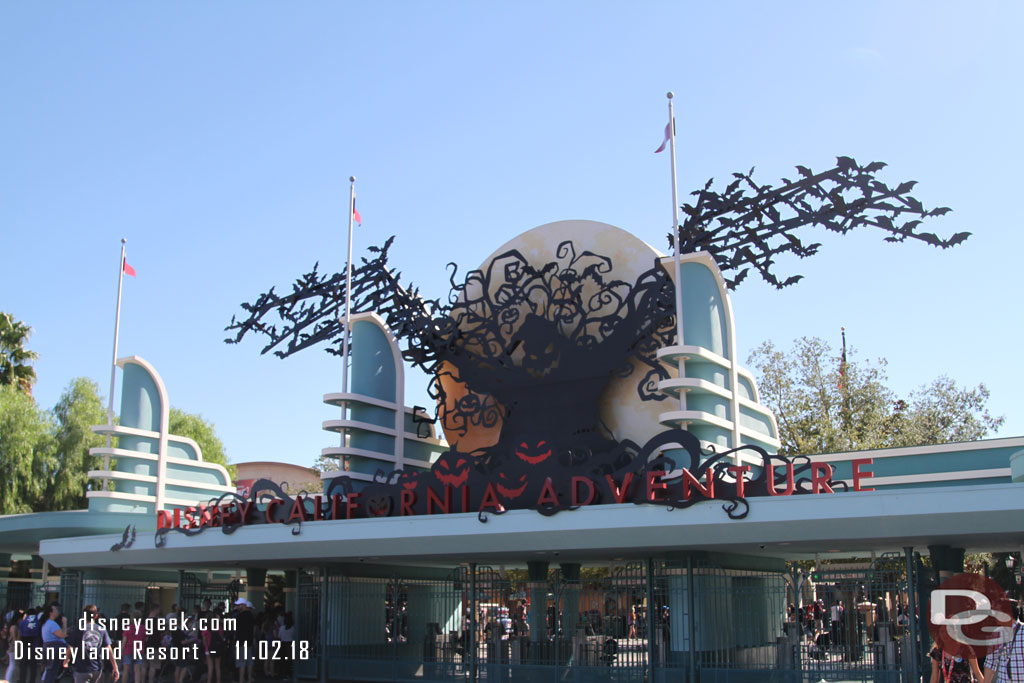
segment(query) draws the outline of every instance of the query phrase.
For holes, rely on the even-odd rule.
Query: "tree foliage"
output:
[[[747,362],[757,374],[761,403],[774,411],[779,424],[780,454],[786,456],[932,444],[981,439],[1001,425],[1004,418],[991,416],[987,408],[989,392],[983,383],[973,388],[959,386],[950,377],[942,376],[901,398],[887,386],[886,361],[882,357],[874,362],[856,360],[855,350],[848,351],[846,363],[823,339],[805,337],[795,341],[789,352],[781,350],[768,340],[753,351]]]
[[[38,354],[25,348],[32,329],[23,323],[15,320],[11,314],[0,312],[0,386],[13,386],[30,395],[32,386],[36,380],[36,373],[31,364],[38,358]]]
[[[92,426],[101,424],[106,421],[106,414],[98,386],[91,380],[84,378],[75,378],[66,388],[53,410],[55,457],[51,464],[52,470],[46,480],[46,500],[57,506],[45,509],[82,509],[86,504],[85,493],[90,483],[87,472],[98,468],[100,457],[89,455],[89,449],[103,445],[104,438],[91,430]]]
[[[51,420],[47,412],[39,409],[32,397],[13,385],[0,386],[0,514],[11,514],[31,512],[35,509],[42,497],[43,491],[42,482],[53,451],[53,433]]]
[[[222,465],[227,469],[231,479],[235,479],[237,472],[235,466],[229,464],[224,451],[223,443],[216,434],[214,425],[206,420],[199,414],[187,413],[175,407],[171,407],[169,413],[169,433],[190,438],[198,444],[202,452],[203,461]]]
[[[88,472],[99,468],[99,457],[89,455],[89,449],[103,445],[103,437],[92,432],[91,426],[106,423],[106,414],[98,386],[87,378],[75,378],[68,384],[52,411],[39,407],[33,397],[16,386],[0,386],[0,515],[44,511],[80,509],[86,507],[86,491],[99,484],[89,479]],[[205,460],[225,465],[234,478],[234,467],[227,464],[222,445],[211,424],[197,416],[171,408],[170,432],[192,438],[201,446]]]
[[[80,509],[85,506],[85,493],[89,484],[88,471],[96,468],[96,458],[88,453],[89,449],[102,444],[102,438],[91,432],[90,427],[106,419],[96,383],[84,378],[75,378],[65,389],[53,411],[40,408],[32,397],[11,386],[0,387],[0,491],[0,514],[35,511]]]

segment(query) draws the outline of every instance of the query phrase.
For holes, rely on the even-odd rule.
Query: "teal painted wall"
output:
[[[350,391],[386,401],[396,402],[396,382],[397,372],[391,347],[385,333],[375,324],[365,321],[356,321],[352,328],[352,362],[350,372],[351,383]]]
[[[704,347],[715,353],[727,358],[729,357],[727,331],[724,304],[713,274],[702,262],[683,262],[681,268],[683,299],[684,339],[686,344]]]

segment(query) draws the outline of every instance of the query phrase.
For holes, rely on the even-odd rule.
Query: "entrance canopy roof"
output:
[[[5,553],[37,554],[40,540],[66,537],[70,535],[87,536],[87,535],[119,533],[130,523],[134,515],[83,510],[75,510],[7,515],[0,516],[0,550]]]
[[[1024,543],[1024,483],[919,488],[748,499],[750,511],[745,519],[729,520],[720,501],[705,501],[683,510],[650,505],[603,505],[562,512],[549,518],[527,509],[489,516],[484,524],[473,513],[444,515],[306,522],[296,535],[292,526],[277,524],[245,526],[228,535],[214,527],[194,536],[168,533],[164,547],[157,548],[150,534],[141,532],[131,547],[111,552],[121,535],[111,535],[43,540],[39,551],[49,562],[62,567],[191,566],[292,567],[355,562],[416,565],[448,565],[466,562],[516,564],[532,560],[605,562],[627,557],[664,556],[687,550],[723,551],[790,559],[829,553],[848,555],[944,544],[974,550],[1018,550]]]

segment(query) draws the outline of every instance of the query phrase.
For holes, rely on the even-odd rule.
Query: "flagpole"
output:
[[[672,216],[674,251],[675,312],[676,320],[677,345],[681,347],[684,343],[684,334],[681,271],[680,250],[679,209],[677,182],[677,175],[674,110],[673,105],[674,95],[671,91],[667,93],[669,116],[669,133],[671,168],[672,192]],[[685,362],[684,357],[681,353],[677,358],[678,366],[678,374],[680,379],[685,377]],[[680,405],[680,410],[686,411],[686,393],[684,388],[680,387],[679,395]]]
[[[346,394],[348,390],[349,344],[351,312],[351,293],[352,259],[353,229],[355,206],[355,197],[354,184],[356,180],[355,176],[351,176],[349,211],[346,277],[346,293],[342,356],[343,362],[342,394]],[[347,403],[344,408],[347,412]],[[344,446],[344,433],[342,437]]]
[[[113,427],[114,400],[119,334],[119,325],[126,250],[126,238],[121,239],[121,252],[119,266],[118,288],[115,321],[109,398],[108,405],[108,427]],[[105,454],[104,459],[104,469],[109,471],[109,454]],[[106,437],[106,448],[109,449],[111,445],[111,436],[108,430]]]

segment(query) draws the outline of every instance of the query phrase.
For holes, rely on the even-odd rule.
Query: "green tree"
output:
[[[232,480],[237,477],[236,467],[228,463],[223,444],[216,434],[214,425],[206,420],[201,415],[187,413],[173,406],[169,412],[169,432],[175,435],[187,437],[195,441],[200,447],[204,461],[220,464],[226,468]]]
[[[53,441],[50,417],[46,412],[39,409],[32,397],[14,386],[0,386],[0,514],[12,514],[29,512],[36,509],[44,493],[42,484],[53,459]]]
[[[320,474],[337,471],[341,469],[340,459],[337,457],[329,456],[321,454],[311,468],[316,472]]]
[[[807,337],[795,341],[788,353],[780,350],[769,340],[753,351],[747,362],[757,374],[761,402],[775,412],[779,427],[782,455],[810,454],[941,443],[980,439],[1003,423],[1003,417],[992,417],[986,408],[989,392],[983,384],[973,388],[960,387],[950,378],[943,376],[911,393],[906,399],[901,399],[887,386],[886,361],[880,357],[876,362],[858,361],[854,350],[848,351],[845,365],[828,343],[820,339]]]
[[[31,364],[38,358],[38,354],[26,348],[31,331],[30,327],[14,319],[11,314],[0,312],[0,386],[15,386],[24,392],[30,394],[33,385],[36,380],[36,373]]]
[[[106,422],[106,414],[98,386],[88,378],[75,378],[66,388],[52,412],[55,449],[51,475],[47,478],[44,509],[54,510],[81,509],[86,506],[86,492],[90,484],[87,472],[97,468],[99,457],[89,455],[89,449],[103,445],[103,437],[91,431],[91,427]]]

